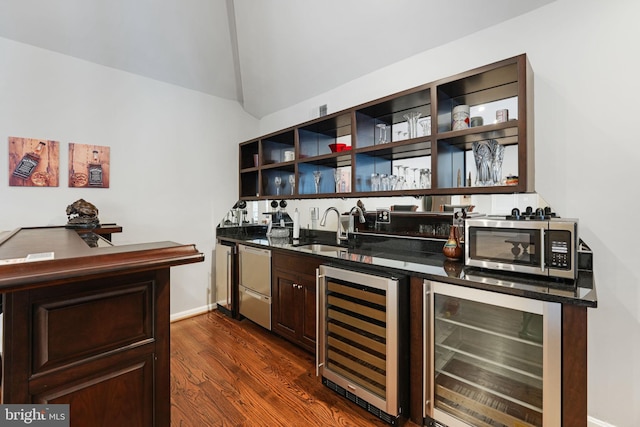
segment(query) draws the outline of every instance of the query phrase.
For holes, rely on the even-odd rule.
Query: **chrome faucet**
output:
[[[336,243],[339,245],[342,241],[346,241],[348,237],[346,232],[345,232],[341,223],[341,215],[337,208],[333,207],[330,207],[325,210],[320,222],[320,226],[325,227],[326,223],[327,216],[330,211],[334,211],[338,217],[338,223],[336,233]]]
[[[355,230],[355,222],[353,216],[353,212],[356,211],[358,212],[359,220],[360,223],[365,223],[366,221],[364,214],[362,210],[359,206],[355,206],[350,210],[349,215],[349,227],[347,233],[353,233]]]

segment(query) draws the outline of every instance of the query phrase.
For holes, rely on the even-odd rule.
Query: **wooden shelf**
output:
[[[305,174],[310,165],[317,166],[329,175],[329,169],[351,167],[350,191],[339,196],[364,197],[369,196],[508,193],[533,191],[533,91],[528,82],[532,81],[532,70],[524,54],[375,100],[240,144],[240,199],[261,199],[274,197],[274,191],[265,179],[281,168],[296,175],[296,182],[300,183],[293,193],[285,191],[281,198],[335,197],[336,193],[328,187],[316,194],[305,187]],[[508,153],[510,165],[517,165],[517,170],[503,171],[502,178],[508,173],[516,174],[519,179],[516,186],[497,185],[478,187],[465,185],[470,173],[475,174],[476,165],[472,154],[473,142],[495,140],[502,146],[513,147]],[[372,173],[392,174],[398,161],[420,164],[420,168],[430,169],[432,178],[430,188],[417,188],[372,192],[370,177]],[[452,131],[452,108],[462,104],[469,105],[473,114],[478,114],[483,106],[488,112],[483,125]],[[420,113],[419,123],[424,120],[424,127],[420,125],[414,134],[408,133],[407,113]],[[491,115],[503,108],[509,109],[512,120],[495,124]],[[351,150],[333,153],[328,145],[339,143],[349,146]],[[380,143],[381,126],[385,126],[386,143]],[[256,166],[254,155],[259,158]]]

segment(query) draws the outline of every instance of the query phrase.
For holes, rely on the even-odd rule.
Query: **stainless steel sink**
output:
[[[297,246],[298,249],[308,250],[314,253],[342,252],[347,252],[347,248],[343,247],[323,244],[314,243],[316,244],[309,244]]]

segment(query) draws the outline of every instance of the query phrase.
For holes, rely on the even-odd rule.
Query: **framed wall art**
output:
[[[50,140],[16,137],[9,137],[9,186],[40,187],[59,187],[59,162],[60,158],[59,147],[59,142]]]
[[[110,176],[110,147],[84,144],[69,143],[69,187],[102,188],[109,188]]]

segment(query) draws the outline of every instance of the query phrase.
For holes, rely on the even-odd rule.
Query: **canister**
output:
[[[453,121],[452,130],[458,130],[465,129],[469,127],[470,119],[470,109],[469,105],[459,105],[453,108]]]
[[[509,119],[508,109],[500,109],[496,111],[496,122],[498,123],[507,122]]]
[[[475,117],[471,117],[470,122],[471,127],[483,126],[483,117],[479,116],[473,116]]]

